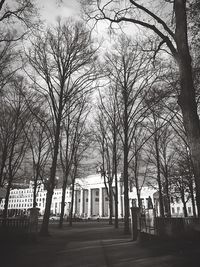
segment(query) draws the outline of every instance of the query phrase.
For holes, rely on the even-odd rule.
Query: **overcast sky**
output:
[[[37,0],[37,1],[40,11],[42,18],[46,20],[47,24],[55,22],[57,17],[60,16],[64,18],[64,17],[68,17],[70,16],[74,17],[75,16],[79,16],[80,8],[78,1],[79,0],[62,0],[62,2],[60,5],[58,0],[45,0],[39,1],[41,0]]]
[[[42,20],[45,20],[47,24],[52,24],[56,23],[56,20],[59,16],[63,18],[71,17],[75,17],[79,18],[81,17],[81,13],[79,0],[41,0],[35,0],[37,1],[37,5],[39,8]],[[104,41],[102,45],[101,43],[101,48],[106,50],[106,49],[112,45],[113,39],[108,33],[108,27],[109,23],[106,21],[100,21],[93,30],[93,36],[96,40],[96,37],[102,44],[102,39],[104,39]],[[129,34],[131,33],[131,35],[135,32],[137,32],[137,28],[131,24],[127,24],[126,27],[123,27],[123,31]],[[93,25],[92,23],[91,26]]]

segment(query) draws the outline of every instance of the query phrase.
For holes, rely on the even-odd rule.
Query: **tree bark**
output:
[[[54,148],[53,158],[50,176],[50,180],[48,186],[47,194],[46,199],[46,203],[44,215],[41,227],[40,234],[42,235],[46,235],[50,234],[48,232],[49,220],[51,208],[52,198],[54,191],[55,183],[55,179],[57,163],[57,159],[59,147],[60,128],[61,120],[62,116],[61,105],[60,103],[60,110],[58,118],[59,118],[56,126],[56,130]]]
[[[3,214],[3,218],[6,219],[8,214],[8,209],[9,199],[12,182],[12,179],[9,179],[8,184],[6,191],[6,194],[4,207]]]
[[[69,217],[69,226],[72,226],[73,213],[74,201],[74,196],[75,190],[74,189],[75,185],[75,181],[73,178],[72,186],[72,190],[71,203],[71,207]]]
[[[7,154],[7,144],[4,144],[3,151],[1,153],[1,161],[0,176],[0,187],[3,187],[4,177],[4,169],[6,164]]]
[[[128,144],[126,139],[125,137],[124,152],[124,166],[123,170],[124,194],[124,232],[125,234],[129,233],[129,203],[128,182]]]
[[[197,204],[198,216],[200,216],[200,128],[199,117],[197,113],[197,105],[195,97],[195,92],[193,80],[191,61],[188,44],[187,29],[186,3],[185,0],[176,0],[175,3],[176,27],[176,31],[175,33],[178,53],[178,57],[177,61],[179,66],[180,78],[181,91],[179,97],[178,102],[181,108],[183,116],[183,121],[187,136],[190,148],[194,171],[195,180],[196,188],[196,198]]]
[[[185,199],[185,195],[184,188],[181,188],[181,193],[180,191],[181,195],[181,199],[183,204],[183,207],[184,217],[188,217],[187,208],[186,202]]]
[[[69,226],[72,226],[73,213],[74,201],[75,186],[75,182],[77,171],[77,164],[75,163],[74,169],[74,173],[72,179],[72,192],[71,203],[71,207],[69,219]]]
[[[112,225],[113,223],[112,219],[113,215],[113,194],[112,187],[112,183],[109,183],[109,197],[108,195],[109,199],[109,225]]]
[[[115,171],[114,176],[115,174],[115,228],[118,228],[118,223],[119,225],[118,220],[118,196],[119,198],[118,193],[118,184],[117,169],[116,155],[115,153],[114,167]]]
[[[168,168],[166,164],[165,179],[165,186],[166,202],[166,209],[167,217],[171,217],[170,201],[169,187],[169,183],[168,170],[167,170]]]
[[[160,163],[160,159],[158,139],[156,128],[156,119],[153,113],[154,124],[155,128],[154,139],[156,155],[156,159],[157,173],[158,190],[159,194],[159,200],[160,216],[163,217],[164,217],[164,211],[163,196],[162,189],[161,178]]]
[[[193,180],[189,181],[189,188],[191,196],[192,206],[193,213],[193,217],[196,217],[196,208],[195,201],[194,192],[193,185],[193,181],[191,181]],[[192,174],[191,175],[192,177]]]
[[[128,173],[128,156],[129,152],[128,135],[128,116],[127,103],[128,101],[127,96],[127,92],[125,91],[123,96],[124,100],[124,144],[123,149],[124,155],[123,170],[124,188],[124,233],[127,234],[128,234],[130,229],[129,228],[129,192]]]
[[[66,188],[67,184],[67,179],[65,179],[64,183],[63,181],[62,192],[62,196],[61,207],[61,211],[59,223],[59,228],[62,228],[63,224],[64,211],[65,205]]]

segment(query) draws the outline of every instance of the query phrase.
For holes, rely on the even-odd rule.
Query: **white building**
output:
[[[76,183],[74,201],[74,214],[78,216],[89,218],[93,216],[105,217],[109,217],[109,203],[105,185],[103,177],[99,173],[94,175],[89,175],[88,177],[80,179],[76,179]],[[119,217],[123,217],[123,197],[122,186],[120,182],[120,176],[118,176],[118,211]],[[115,213],[114,198],[113,200],[113,217]],[[114,180],[113,183],[113,190],[115,190],[114,187]]]
[[[104,217],[104,218],[109,217],[109,202],[103,177],[99,174],[91,175],[81,179],[79,178],[76,179],[74,199],[73,214],[79,217],[89,218],[93,216]],[[26,213],[27,210],[33,206],[33,187],[31,182],[28,189],[15,189],[11,190],[10,195],[8,209],[13,212],[20,213]],[[145,186],[141,189],[140,196],[141,206],[144,210],[149,208],[149,198],[152,202],[153,206],[159,216],[159,207],[157,190]],[[62,189],[54,189],[54,193],[52,199],[51,214],[60,214],[61,210]],[[120,175],[118,175],[118,217],[124,217],[124,202],[123,187]],[[38,191],[37,198],[37,207],[40,208],[40,213],[43,215],[46,203],[46,195],[47,191],[45,190],[43,185],[41,185]],[[171,204],[171,212],[172,216],[183,216],[183,205],[180,199]],[[71,206],[71,189],[68,187],[66,191],[65,206],[65,210],[64,214],[68,216]],[[134,187],[130,193],[129,191],[129,201],[130,207],[138,205],[137,195]],[[187,203],[188,216],[193,216],[191,200],[190,199]],[[0,204],[0,210],[3,210],[5,200],[3,199]],[[114,198],[113,199],[113,217],[115,214]],[[113,189],[115,192],[114,180],[113,182]]]
[[[13,213],[13,215],[18,214],[26,213],[33,205],[33,186],[31,181],[28,188],[20,189],[15,189],[11,190],[9,200],[8,209],[10,213]],[[54,189],[54,193],[52,198],[51,213],[54,214],[60,214],[61,210],[62,190],[63,189]],[[44,214],[45,207],[46,203],[46,197],[47,191],[45,190],[43,185],[41,185],[38,190],[37,194],[36,203],[37,201],[37,206],[40,210],[40,214]],[[69,188],[67,188],[66,193],[65,204],[66,202],[65,209],[65,214],[68,215],[69,213],[71,198],[71,192]],[[0,204],[0,210],[3,210],[5,202],[5,198],[4,200],[3,198]]]

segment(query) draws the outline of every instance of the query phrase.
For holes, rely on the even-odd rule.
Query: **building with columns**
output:
[[[74,199],[73,214],[78,217],[87,218],[92,218],[93,216],[105,218],[109,216],[109,201],[103,177],[99,174],[95,174],[82,178],[76,178]],[[8,207],[10,216],[24,214],[33,206],[33,185],[31,181],[30,184],[25,188],[15,189],[11,190]],[[143,185],[140,194],[141,207],[148,210],[150,201],[157,214],[159,217],[159,203],[157,190]],[[62,188],[55,188],[52,200],[51,213],[59,215],[61,211],[62,192]],[[124,217],[124,203],[123,186],[120,175],[118,175],[118,214],[119,218]],[[46,191],[42,183],[38,189],[37,200],[37,207],[40,208],[40,213],[43,215],[46,203]],[[183,216],[183,205],[181,200],[175,197],[171,204],[171,215],[175,217],[179,217]],[[71,198],[72,192],[69,186],[66,191],[65,204],[65,209],[64,213],[67,217],[71,208]],[[134,206],[138,206],[136,188],[133,187],[129,193],[129,201],[130,207]],[[193,216],[193,210],[190,198],[187,202],[187,208],[188,216]],[[5,192],[3,192],[0,203],[0,211],[3,211],[5,200]],[[113,199],[113,217],[115,214],[114,198]],[[115,192],[114,180],[113,182],[113,189]]]
[[[74,208],[73,213],[77,216],[86,218],[90,218],[94,216],[103,217],[109,217],[109,202],[103,177],[99,173],[94,175],[90,175],[85,178],[80,179],[80,178],[76,179],[75,191],[74,202]],[[122,186],[120,180],[120,175],[118,175],[118,211],[119,217],[123,217],[123,197]],[[114,198],[113,199],[113,217],[115,213]],[[113,182],[113,190],[115,190],[114,181]]]
[[[109,217],[109,203],[103,177],[99,174],[94,174],[81,179],[76,179],[75,193],[74,200],[74,207],[73,212],[76,216],[86,218],[92,218],[93,216],[104,217]],[[140,193],[140,197],[141,205],[142,209],[149,209],[150,207],[155,209],[155,213],[159,216],[159,208],[158,189],[150,187],[144,185],[141,189]],[[119,218],[124,217],[124,202],[123,185],[121,181],[121,177],[122,176],[118,175],[118,212]],[[171,213],[172,217],[180,217],[184,216],[183,211],[183,204],[180,199],[175,199],[171,204]],[[138,206],[138,201],[136,189],[134,186],[129,192],[129,207]],[[187,203],[187,208],[188,216],[193,216],[191,199]],[[113,200],[113,217],[115,214],[114,198]],[[114,187],[114,180],[113,183],[113,190],[115,190]]]

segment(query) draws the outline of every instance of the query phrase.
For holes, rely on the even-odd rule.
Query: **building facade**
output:
[[[98,217],[106,218],[110,216],[109,201],[106,188],[103,177],[99,174],[91,175],[81,179],[77,178],[76,180],[74,197],[73,214],[77,217],[87,218]],[[11,190],[10,195],[8,209],[9,215],[25,214],[33,205],[33,184],[30,182],[29,188]],[[143,186],[140,193],[140,206],[144,209],[154,208],[157,215],[159,216],[159,203],[157,190],[146,186]],[[51,214],[59,215],[61,211],[62,192],[62,188],[55,188],[52,199]],[[124,217],[124,199],[123,186],[120,175],[118,175],[118,214],[119,218]],[[37,199],[37,206],[40,210],[40,214],[43,215],[44,213],[46,202],[46,197],[47,191],[45,190],[43,184],[38,188]],[[176,198],[171,204],[171,215],[175,217],[180,217],[184,215],[182,201]],[[71,208],[71,197],[72,193],[69,186],[66,190],[65,207],[64,213],[67,217]],[[138,206],[138,204],[136,188],[133,187],[129,195],[129,201],[130,207]],[[193,216],[192,202],[188,199],[187,208],[188,216]],[[4,207],[5,199],[2,199],[0,206],[1,211]],[[114,196],[113,198],[113,217],[115,214]],[[113,182],[113,191],[115,191],[114,180]]]
[[[86,218],[92,218],[93,216],[104,217],[109,217],[110,215],[109,205],[109,201],[106,188],[105,186],[104,179],[99,173],[94,175],[89,175],[88,177],[81,179],[76,179],[75,193],[74,202],[74,208],[73,213],[74,211],[75,216],[78,216]],[[118,211],[119,217],[123,217],[123,198],[122,185],[120,181],[120,176],[118,176]],[[113,198],[113,217],[115,214],[114,196]],[[113,190],[115,190],[114,181],[113,182]]]
[[[11,190],[9,199],[8,210],[9,215],[13,216],[15,215],[26,214],[31,207],[32,209],[33,203],[33,185],[31,181],[28,188],[15,189]],[[63,189],[54,189],[54,193],[52,198],[51,213],[52,214],[60,214],[61,210],[62,190]],[[43,215],[44,213],[46,202],[46,196],[47,192],[44,188],[44,187],[43,183],[38,189],[36,201],[37,202],[37,206],[40,210],[40,214]],[[69,188],[68,187],[66,191],[65,208],[65,215],[68,215],[69,213],[71,198],[71,192]],[[5,202],[5,198],[4,200],[3,198],[0,204],[0,210],[3,210]]]

